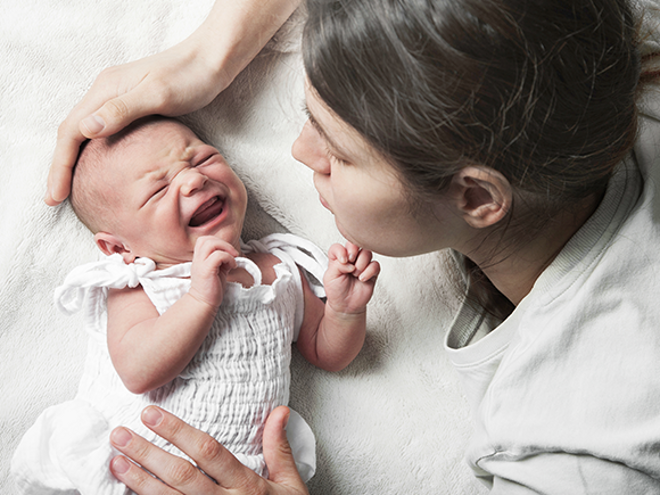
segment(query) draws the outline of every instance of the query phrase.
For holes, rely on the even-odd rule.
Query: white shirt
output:
[[[450,358],[463,379],[476,425],[467,460],[477,476],[497,493],[596,494],[660,494],[660,201],[657,191],[660,178],[660,100],[657,95],[648,98],[635,151],[619,166],[597,211],[573,237],[510,316],[500,325],[464,304],[444,342]],[[472,336],[483,328],[493,329],[483,338],[469,345]]]

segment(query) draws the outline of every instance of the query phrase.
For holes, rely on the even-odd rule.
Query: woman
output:
[[[659,426],[649,402],[660,398],[654,322],[659,315],[648,295],[655,292],[655,282],[641,275],[644,268],[660,263],[653,247],[660,230],[654,219],[653,171],[647,167],[656,156],[643,138],[636,164],[629,155],[637,135],[637,107],[640,55],[633,11],[624,0],[523,2],[514,0],[406,1],[367,0],[353,1],[311,1],[303,43],[307,79],[306,98],[310,118],[293,147],[293,155],[312,169],[322,203],[332,211],[341,234],[358,245],[389,256],[408,256],[448,248],[454,249],[466,276],[467,299],[446,339],[449,355],[466,381],[477,424],[468,459],[476,475],[497,493],[660,493]],[[185,461],[170,457],[123,428],[110,439],[119,450],[158,476],[176,493],[257,493],[307,493],[295,471],[282,430],[288,411],[274,410],[264,431],[264,454],[272,477],[266,481],[248,473],[220,445],[163,411],[149,407],[143,414],[144,423],[188,453],[218,485]],[[112,472],[138,493],[163,493],[162,485],[120,456],[113,461]],[[69,163],[83,134],[73,132],[59,149],[72,148],[52,167],[50,204],[66,196]],[[64,129],[95,108],[91,103],[69,120]],[[109,121],[101,108],[107,132],[125,121]],[[104,101],[98,88],[88,100]],[[651,133],[654,124],[647,121],[642,131]]]

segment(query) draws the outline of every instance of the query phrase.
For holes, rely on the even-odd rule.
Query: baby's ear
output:
[[[132,263],[136,257],[131,251],[130,247],[128,246],[113,234],[105,232],[98,232],[94,237],[96,244],[103,253],[109,256],[116,253],[122,255],[125,263]]]

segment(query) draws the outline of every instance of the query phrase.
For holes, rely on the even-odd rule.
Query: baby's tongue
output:
[[[191,219],[189,225],[195,227],[202,225],[219,215],[222,211],[223,207],[223,203],[217,196],[209,200],[200,206]]]

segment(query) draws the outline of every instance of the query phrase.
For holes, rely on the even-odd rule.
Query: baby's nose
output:
[[[197,171],[196,169],[189,169],[184,171],[180,174],[179,178],[181,182],[181,186],[180,190],[184,195],[188,196],[199,190],[203,188],[207,180],[205,176]]]

